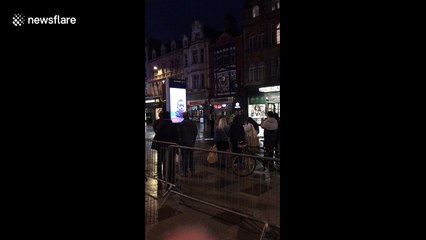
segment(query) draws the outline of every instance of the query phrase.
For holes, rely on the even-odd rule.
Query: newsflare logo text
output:
[[[20,13],[18,13],[13,15],[12,20],[12,24],[15,26],[23,26],[24,24],[33,25],[41,25],[45,24],[49,25],[64,24],[76,24],[76,20],[77,21],[75,17],[62,17],[59,15],[55,15],[52,17],[28,17],[26,18],[24,14]]]

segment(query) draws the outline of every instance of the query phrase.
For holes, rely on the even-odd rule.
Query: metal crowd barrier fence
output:
[[[166,202],[171,193],[178,195],[182,201],[189,199],[262,223],[261,240],[272,228],[279,232],[280,226],[280,175],[279,168],[273,168],[280,159],[248,154],[235,153],[224,151],[214,151],[207,149],[181,146],[174,143],[160,142],[146,139],[145,168],[145,177],[159,181],[159,189],[162,185],[164,193],[159,204],[159,208]],[[255,159],[256,167],[251,175],[240,177],[231,170],[237,156]],[[183,170],[184,157],[189,158],[191,151],[193,155],[193,166],[189,165],[188,173],[185,177]],[[210,152],[218,153],[218,162],[210,165],[207,161],[207,157]],[[150,149],[152,144],[159,145],[159,150]]]

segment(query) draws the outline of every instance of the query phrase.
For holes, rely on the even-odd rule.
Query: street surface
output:
[[[171,194],[165,204],[160,207],[161,200],[163,199],[164,189],[159,189],[157,180],[149,178],[145,183],[145,238],[152,240],[162,240],[161,236],[166,232],[176,227],[184,225],[202,225],[219,240],[238,240],[259,240],[263,225],[240,216],[190,200]],[[205,165],[206,152],[194,151],[194,157],[196,173],[194,178],[184,178],[177,173],[177,178],[181,187],[192,194],[202,198],[206,200],[228,198],[238,205],[264,205],[264,210],[275,224],[279,223],[280,201],[279,186],[280,176],[278,171],[266,176],[262,171],[255,176],[254,185],[246,178],[239,178],[227,170]],[[195,148],[209,149],[213,144],[213,140],[207,131],[206,125],[197,123],[198,133]],[[146,139],[152,139],[155,135],[151,124],[145,124]],[[148,176],[156,175],[155,165],[150,164],[145,171]],[[269,234],[264,240],[276,239],[277,234]],[[238,189],[251,189],[243,193]],[[261,187],[254,192],[253,187]],[[220,192],[216,192],[218,183]],[[144,161],[152,161],[148,159]]]

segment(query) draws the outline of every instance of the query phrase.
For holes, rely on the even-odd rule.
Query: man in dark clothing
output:
[[[242,153],[242,149],[238,147],[238,143],[243,141],[245,142],[246,141],[245,137],[245,133],[243,125],[244,125],[244,120],[242,115],[236,115],[234,118],[230,127],[230,136],[231,148],[232,152],[237,153]]]
[[[164,118],[163,116],[164,114],[162,110],[159,114],[159,119],[156,119],[154,122],[152,127],[153,127],[154,132],[156,132],[159,124],[163,119]]]
[[[214,138],[215,121],[215,117],[214,113],[211,113],[209,117],[210,129],[210,137],[213,138]]]
[[[182,113],[184,119],[178,126],[178,136],[180,145],[190,147],[194,147],[198,131],[197,127],[195,123],[189,119],[189,113],[187,112]],[[194,176],[195,172],[194,168],[193,155],[193,149],[182,149],[181,150],[183,162],[181,165],[182,167],[183,175],[187,178],[188,164],[191,171],[191,176]]]
[[[165,142],[169,143],[160,143],[160,146],[158,152],[157,175],[159,179],[164,179],[170,182],[174,183],[174,153],[168,151],[177,150],[174,148],[168,148],[168,146],[173,145],[170,143],[177,143],[178,141],[177,130],[176,125],[173,124],[170,118],[170,112],[166,111],[163,115],[163,119],[158,125],[156,134],[153,140]],[[166,170],[168,174],[165,179],[165,177],[163,173],[163,165],[164,163],[164,170]],[[168,167],[167,170],[165,167]]]
[[[277,146],[279,146],[280,138],[280,119],[278,113],[274,113],[274,117],[277,121],[278,125],[277,131],[277,135],[275,145],[275,149],[278,151],[275,153],[279,155],[279,150],[278,152],[279,147]]]

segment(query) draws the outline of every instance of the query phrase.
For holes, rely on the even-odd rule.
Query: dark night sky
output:
[[[148,37],[156,38],[164,41],[174,39],[181,41],[183,34],[187,34],[190,38],[191,25],[194,20],[198,20],[202,23],[206,24],[219,31],[223,31],[223,23],[225,14],[227,13],[231,14],[235,19],[241,31],[241,19],[244,3],[245,5],[246,0],[147,0],[145,3],[145,35]]]

